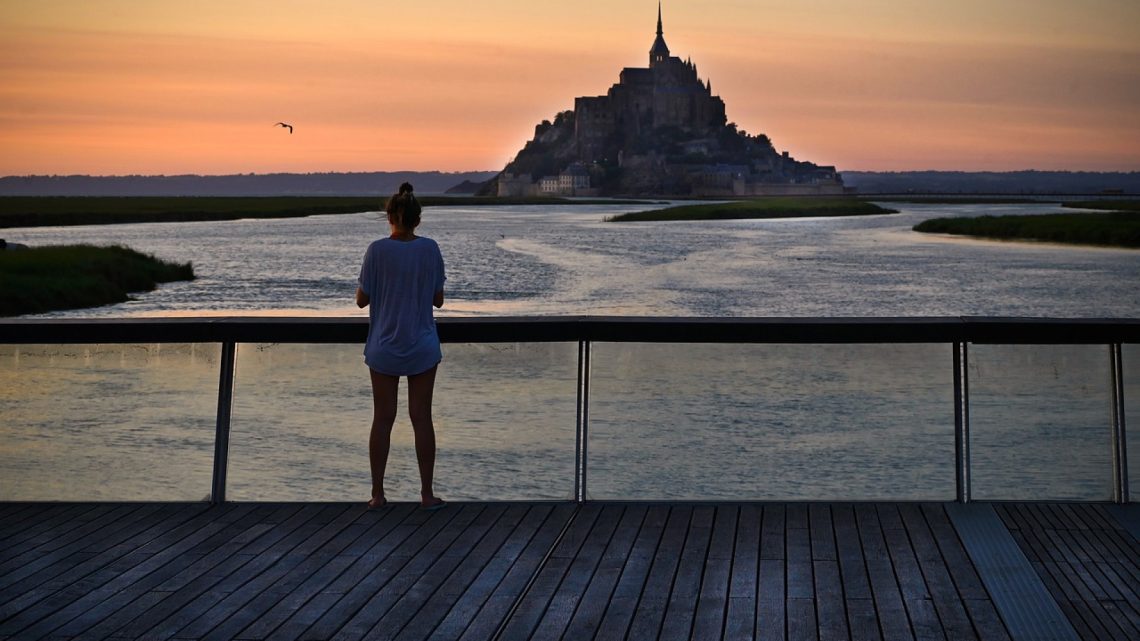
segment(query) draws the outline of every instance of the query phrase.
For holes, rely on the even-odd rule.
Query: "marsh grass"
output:
[[[869,215],[897,213],[896,211],[854,198],[842,197],[829,198],[813,197],[774,197],[710,204],[685,205],[656,210],[628,213],[606,219],[613,222],[646,221],[683,221],[808,217]]]
[[[925,221],[912,228],[920,232],[964,235],[1003,240],[1027,240],[1074,244],[1140,248],[1140,212],[1115,212],[996,216],[984,216],[968,218],[939,218]]]
[[[158,283],[194,279],[191,263],[179,264],[167,262],[122,246],[100,247],[87,245],[37,247],[23,250],[0,251],[0,317],[100,306],[129,300],[129,293],[153,290]]]

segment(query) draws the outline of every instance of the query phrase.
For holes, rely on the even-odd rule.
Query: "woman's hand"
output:
[[[362,289],[358,287],[355,294],[355,301],[359,308],[367,307],[370,303],[370,298]]]

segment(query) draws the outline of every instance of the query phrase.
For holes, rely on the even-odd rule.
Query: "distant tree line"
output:
[[[0,196],[373,196],[393,194],[402,182],[411,182],[420,194],[440,194],[465,181],[480,183],[494,177],[497,172],[424,172],[403,171],[391,172],[237,174],[233,175],[117,176],[68,175],[64,176],[16,176],[0,177]]]

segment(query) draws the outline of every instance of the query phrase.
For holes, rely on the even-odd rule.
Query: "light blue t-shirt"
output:
[[[370,327],[364,351],[365,361],[370,368],[380,373],[397,376],[419,374],[438,364],[443,359],[433,316],[433,299],[436,292],[442,291],[445,279],[443,259],[437,243],[430,238],[418,237],[410,241],[402,241],[386,238],[372,242],[365,255],[359,279],[360,288],[370,299]]]

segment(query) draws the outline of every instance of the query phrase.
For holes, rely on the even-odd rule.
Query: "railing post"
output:
[[[578,367],[576,421],[575,479],[574,500],[579,503],[584,502],[586,496],[588,461],[589,394],[590,390],[590,340],[580,340],[578,347]]]
[[[1111,365],[1111,409],[1113,456],[1113,501],[1124,505],[1130,501],[1129,491],[1127,441],[1125,414],[1122,346],[1119,342],[1109,345]]]
[[[212,484],[210,499],[211,504],[220,504],[225,502],[226,476],[228,465],[228,448],[232,408],[234,382],[236,343],[231,341],[222,342],[219,384]]]
[[[953,343],[953,379],[955,434],[956,500],[960,503],[968,503],[971,499],[970,474],[969,400],[968,371],[968,356],[967,343]]]

